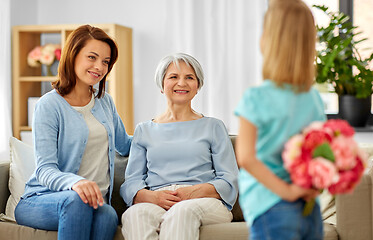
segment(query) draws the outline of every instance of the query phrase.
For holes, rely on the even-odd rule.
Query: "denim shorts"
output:
[[[323,240],[323,224],[319,205],[316,203],[311,214],[305,217],[302,212],[305,204],[305,200],[298,200],[294,202],[290,202],[282,200],[271,208],[266,212],[254,220],[252,225],[249,239],[254,240]]]

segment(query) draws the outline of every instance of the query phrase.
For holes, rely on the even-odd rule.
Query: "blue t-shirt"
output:
[[[232,144],[226,129],[222,121],[214,118],[204,117],[196,120],[182,122],[160,123],[149,121],[138,124],[135,130],[125,175],[125,181],[122,185],[120,191],[122,197],[129,206],[133,204],[133,199],[138,191],[144,188],[153,190],[174,184],[191,185],[206,183],[212,184],[221,197],[228,209],[231,210],[236,200],[238,192],[237,180],[238,176],[238,169]]]
[[[317,90],[311,88],[310,91],[296,94],[292,89],[291,85],[286,84],[280,88],[273,82],[269,80],[265,80],[260,86],[251,88],[247,90],[235,110],[235,114],[246,119],[257,127],[257,139],[256,146],[257,158],[261,161],[275,174],[286,182],[291,182],[288,172],[284,169],[283,162],[281,155],[284,145],[290,137],[298,133],[313,121],[325,121],[326,117],[324,113],[323,103]],[[265,187],[246,171],[241,169],[239,175],[239,189],[240,195],[239,200],[245,219],[250,227],[254,220],[281,200],[281,198]]]

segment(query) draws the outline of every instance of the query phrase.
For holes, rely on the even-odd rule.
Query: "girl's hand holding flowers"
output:
[[[286,144],[282,156],[285,167],[290,174],[292,182],[297,185],[304,188],[312,188],[320,191],[327,189],[332,195],[352,192],[362,176],[367,158],[366,154],[360,150],[353,138],[354,130],[346,121],[337,119],[324,122],[315,122],[303,130],[303,132],[290,138]],[[311,206],[306,206],[304,215],[308,215],[313,208],[314,200],[310,202]]]

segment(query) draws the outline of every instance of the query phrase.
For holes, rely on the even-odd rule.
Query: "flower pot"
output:
[[[349,122],[349,124],[353,126],[354,127],[365,127],[368,119],[371,113],[371,96],[368,97],[364,99],[359,99],[352,95],[343,95],[339,96],[339,116],[343,119]]]

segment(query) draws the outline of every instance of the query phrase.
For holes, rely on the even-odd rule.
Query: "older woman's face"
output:
[[[191,101],[197,93],[198,89],[198,80],[195,73],[194,69],[190,66],[188,66],[184,61],[179,61],[179,68],[173,63],[170,64],[166,72],[164,79],[164,93],[168,100],[169,101],[176,104],[187,104],[191,102]]]

